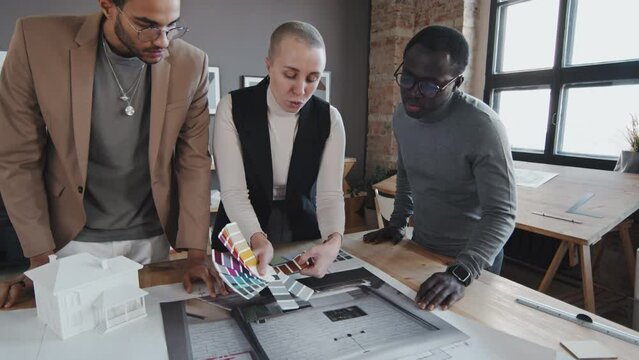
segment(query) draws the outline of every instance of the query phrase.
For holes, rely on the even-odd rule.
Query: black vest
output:
[[[286,212],[294,241],[318,239],[321,237],[316,216],[316,182],[326,141],[330,133],[330,104],[313,95],[299,112],[298,127],[294,142],[287,179],[285,202]],[[233,120],[239,135],[249,199],[262,229],[267,230],[272,207],[273,185],[272,160],[267,110],[267,92],[269,81],[268,77],[255,86],[231,91]],[[223,245],[217,240],[217,236],[223,227],[230,222],[221,202],[212,235],[212,244],[214,249],[224,251]],[[251,234],[243,234],[248,238]]]

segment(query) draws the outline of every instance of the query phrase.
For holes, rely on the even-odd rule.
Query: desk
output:
[[[639,175],[545,164],[515,161],[515,167],[525,169],[549,172],[560,174],[538,188],[529,188],[518,186],[517,191],[518,206],[516,221],[516,228],[558,239],[561,243],[553,258],[539,287],[542,292],[546,291],[568,249],[573,245],[578,248],[580,261],[585,308],[594,313],[595,305],[590,246],[596,244],[604,235],[622,222],[639,208]],[[396,175],[372,186],[385,193],[394,195],[396,188]],[[584,197],[588,193],[596,194],[579,208],[580,212],[601,216],[601,218],[569,213],[565,213],[567,209]],[[559,215],[581,221],[580,224],[534,215],[533,211]],[[624,246],[624,253],[629,264],[634,264],[634,250]]]
[[[639,348],[612,337],[593,331],[515,303],[515,297],[524,297],[550,305],[557,308],[576,313],[583,310],[488,272],[484,272],[466,291],[466,297],[452,307],[451,311],[479,322],[485,325],[549,348],[566,353],[559,344],[560,340],[594,339],[604,344],[617,354],[620,359],[635,359]],[[361,238],[365,232],[345,235],[343,246],[345,250],[380,269],[416,291],[429,274],[445,269],[444,258],[428,252],[411,241],[404,241],[394,246],[388,243],[373,245],[364,244]],[[140,273],[141,287],[172,283],[181,281],[183,260],[146,266]],[[635,334],[639,333],[589,313],[595,321]],[[277,248],[277,253],[289,253],[309,246],[297,244]]]
[[[467,288],[465,297],[450,309],[455,313],[501,331],[563,353],[568,354],[558,343],[562,340],[579,340],[594,339],[609,347],[621,359],[636,359],[639,347],[540,312],[515,303],[516,297],[525,297],[573,313],[583,313],[583,310],[497,275],[484,271],[480,277]],[[429,274],[445,270],[444,258],[431,253],[411,241],[404,241],[394,246],[389,243],[374,245],[364,244],[361,238],[366,232],[345,235],[343,249],[376,267],[416,291]],[[589,314],[593,320],[636,335],[639,333],[593,314]]]
[[[604,344],[618,355],[620,359],[636,359],[638,347],[622,341],[515,303],[515,297],[525,297],[570,312],[580,312],[578,308],[488,272],[484,272],[466,291],[466,297],[453,306],[450,310],[460,315],[501,331],[566,354],[559,344],[560,340],[594,339]],[[345,235],[343,246],[345,250],[380,269],[412,289],[416,291],[421,283],[431,274],[445,269],[443,258],[428,252],[411,241],[404,241],[395,246],[388,243],[374,245],[363,244],[362,237],[365,232]],[[144,287],[181,282],[185,260],[146,265],[140,272],[140,285]],[[595,315],[589,314],[596,321],[634,334],[638,333]],[[277,248],[277,253],[289,253],[294,250],[308,248],[308,244],[295,244]],[[34,304],[20,304],[23,307]]]

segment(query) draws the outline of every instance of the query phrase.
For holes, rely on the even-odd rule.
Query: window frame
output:
[[[559,6],[553,65],[551,69],[522,71],[506,73],[496,73],[497,63],[501,58],[500,49],[497,45],[498,39],[503,35],[505,20],[499,16],[499,8],[534,0],[491,0],[490,11],[484,96],[484,101],[492,107],[492,99],[494,91],[499,90],[516,89],[543,86],[550,87],[550,97],[545,144],[543,153],[535,152],[512,151],[513,157],[516,160],[599,169],[613,170],[616,160],[574,155],[556,154],[556,148],[561,140],[557,136],[561,126],[556,120],[560,116],[563,103],[563,87],[584,83],[625,82],[629,80],[639,80],[639,60],[635,60],[594,64],[564,66],[564,61],[570,50],[569,43],[572,39],[575,21],[569,21],[568,16],[574,14],[576,9],[576,0],[559,0]]]

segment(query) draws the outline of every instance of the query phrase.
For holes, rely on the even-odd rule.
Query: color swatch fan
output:
[[[213,250],[212,256],[215,267],[225,283],[237,293],[246,299],[250,299],[266,287],[270,290],[278,305],[284,310],[291,310],[300,308],[295,299],[296,297],[307,302],[313,294],[313,290],[287,276],[296,273],[309,266],[308,262],[300,266],[297,261],[301,255],[284,264],[274,267],[269,266],[266,275],[260,276],[257,270],[257,260],[248,243],[240,231],[236,223],[230,223],[224,227],[218,236],[218,238],[230,252],[224,253]]]

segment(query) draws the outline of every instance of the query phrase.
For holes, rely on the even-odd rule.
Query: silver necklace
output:
[[[131,104],[132,101],[137,92],[139,85],[141,81],[141,76],[146,66],[146,63],[142,65],[133,84],[131,86],[126,92],[121,84],[107,52],[107,46],[106,42],[103,36],[102,41],[103,49],[107,62],[115,80],[118,87],[121,93],[120,100],[124,101],[126,105],[123,111],[129,117],[134,115],[136,111],[134,107]]]

